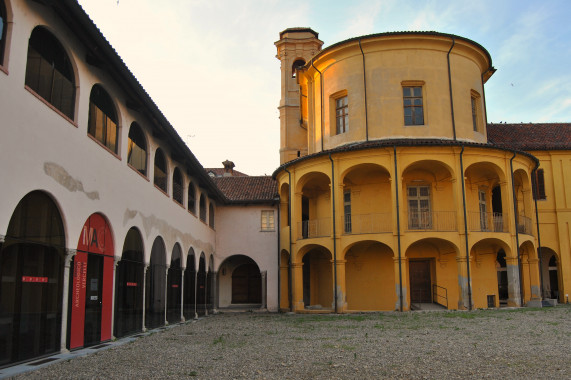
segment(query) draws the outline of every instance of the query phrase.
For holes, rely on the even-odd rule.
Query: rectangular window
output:
[[[409,219],[409,229],[416,229],[418,230],[431,229],[432,221],[430,202],[430,190],[429,186],[412,186],[407,188]]]
[[[471,108],[472,118],[473,130],[476,131],[480,131],[481,120],[480,102],[480,98],[479,94],[474,91],[471,91]]]
[[[349,190],[345,190],[344,193],[344,229],[345,233],[351,233],[352,231],[351,210],[351,191]]]
[[[537,169],[535,177],[535,181],[533,181],[534,189],[534,199],[545,200],[546,198],[545,187],[544,174],[544,170],[542,169]]]
[[[344,96],[339,98],[335,99],[336,121],[336,133],[339,134],[347,132],[349,128],[348,104],[348,96]]]
[[[424,125],[423,104],[422,86],[403,86],[403,94],[404,116],[405,125]]]
[[[262,210],[261,213],[261,230],[264,231],[275,231],[274,211],[272,210]]]

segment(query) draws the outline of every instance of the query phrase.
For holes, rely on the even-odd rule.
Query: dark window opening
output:
[[[295,78],[296,76],[296,71],[301,68],[305,65],[305,61],[303,60],[297,60],[293,63],[292,68],[292,78]]]
[[[544,170],[539,168],[536,172],[534,181],[532,181],[533,187],[534,187],[533,191],[535,199],[544,200],[546,199],[545,185],[544,174]]]
[[[140,127],[136,123],[132,123],[129,131],[128,152],[128,164],[130,165],[142,174],[146,176],[147,164],[147,154],[146,141],[143,133]]]
[[[94,85],[91,92],[90,99],[88,129],[88,133],[98,141],[114,153],[117,153],[118,117],[112,101],[110,97],[104,89],[98,85]]]
[[[159,327],[165,324],[165,306],[166,262],[166,253],[164,243],[161,237],[157,237],[152,245],[150,264],[146,273],[145,309],[145,328],[154,328]]]
[[[215,221],[214,208],[212,204],[213,203],[210,203],[209,208],[209,226],[212,228],[214,228],[215,224]]]
[[[33,30],[29,40],[25,84],[40,96],[72,120],[74,116],[75,100],[75,85],[72,67],[69,59],[62,46],[54,36],[42,27],[38,27]],[[5,27],[2,27],[2,39],[0,49],[3,53],[5,34]]]
[[[7,22],[6,12],[5,5],[3,0],[0,0],[0,66],[2,66],[4,61],[4,52],[6,36]]]
[[[191,181],[191,183],[189,183],[188,193],[188,197],[187,204],[188,202],[188,207],[187,207],[189,211],[195,214],[196,212],[196,192],[194,186]]]
[[[167,191],[167,178],[166,161],[161,149],[157,149],[155,154],[154,173],[154,184],[166,193]]]
[[[177,323],[181,321],[182,293],[182,288],[181,251],[180,245],[176,243],[173,249],[170,267],[168,268],[167,285],[167,321],[170,323]]]
[[[206,222],[206,202],[203,194],[201,194],[199,204],[199,215],[201,221]]]
[[[181,173],[179,169],[175,168],[173,175],[173,199],[178,203],[181,205],[183,204],[183,182]]]
[[[403,87],[403,95],[404,113],[405,125],[424,125],[423,108],[423,104],[422,87],[418,86],[419,87]]]

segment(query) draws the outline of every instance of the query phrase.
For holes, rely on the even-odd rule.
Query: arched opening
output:
[[[216,227],[215,226],[215,216],[214,207],[212,203],[212,201],[209,205],[209,226],[212,228]]]
[[[163,192],[167,193],[167,169],[166,160],[163,152],[160,148],[155,151],[154,170],[154,182],[155,186],[162,190]]]
[[[74,120],[75,102],[75,80],[72,66],[68,56],[61,44],[54,36],[43,27],[36,27],[32,32],[29,40],[25,84],[38,95],[70,119]],[[0,47],[3,53],[5,34],[4,26],[1,31],[2,35],[2,41],[0,41]]]
[[[559,282],[560,278],[559,271],[559,261],[557,253],[551,249],[546,247],[541,247],[541,265],[543,273],[543,297],[549,299],[557,299],[564,302],[566,300],[560,298]]]
[[[41,191],[34,191],[25,196],[18,204],[10,220],[4,244],[0,246],[0,365],[13,363],[60,351],[62,290],[63,286],[63,270],[65,255],[65,234],[61,216],[56,205],[50,197]]]
[[[144,250],[142,238],[140,233],[137,228],[132,227],[127,233],[123,247],[121,261],[118,263],[116,272],[115,301],[115,317],[114,328],[116,337],[122,337],[142,331],[143,323],[144,271],[145,266],[144,261]]]
[[[173,200],[181,205],[183,205],[183,180],[181,172],[179,168],[178,167],[174,169],[173,176],[173,190],[172,188],[173,194]]]
[[[129,165],[140,173],[144,176],[148,175],[147,174],[147,145],[146,141],[145,136],[141,128],[137,123],[133,122],[130,127],[128,139],[128,148],[127,161]]]
[[[202,194],[200,195],[199,206],[199,214],[200,220],[206,223],[206,216],[207,218],[206,211],[206,202],[204,194]]]
[[[355,311],[367,311],[394,310],[396,302],[395,276],[393,260],[393,252],[389,247],[381,243],[372,241],[364,241],[356,244],[349,248],[345,256],[346,297],[347,309]]]
[[[88,127],[88,134],[115,154],[118,152],[118,118],[116,109],[111,98],[108,93],[104,90],[102,86],[95,84],[91,90],[90,99]]]
[[[196,191],[194,186],[192,182],[190,182],[189,185],[188,189],[187,208],[191,213],[196,214]]]
[[[558,265],[556,256],[553,254],[549,260],[548,270],[549,272],[549,281],[550,291],[549,296],[553,299],[559,299],[559,295],[558,274]]]
[[[516,202],[517,224],[518,232],[523,234],[532,235],[532,219],[534,206],[533,205],[531,183],[528,173],[525,170],[519,169],[514,172],[514,183],[516,195]]]
[[[468,225],[469,231],[490,232],[506,232],[503,227],[508,225],[507,220],[504,224],[504,216],[502,213],[502,204],[500,183],[505,183],[505,176],[503,172],[497,165],[487,162],[479,162],[469,166],[465,172],[466,205],[467,207]]]
[[[151,252],[150,264],[148,268],[146,276],[145,303],[145,324],[147,328],[156,328],[164,325],[165,321],[165,309],[166,305],[165,298],[166,272],[166,254],[164,242],[161,237],[157,237],[153,244]]]
[[[296,71],[301,68],[305,65],[305,61],[302,59],[298,59],[296,60],[295,60],[292,66],[292,78],[295,78],[296,76]]]
[[[290,285],[289,287],[290,273],[289,264],[290,256],[288,252],[283,249],[280,254],[280,309],[290,309],[290,304],[289,302],[290,298]]]
[[[506,259],[506,254],[502,248],[496,253],[496,268],[497,274],[498,294],[499,302],[500,306],[507,306],[509,297],[508,280],[507,264]]]
[[[301,204],[295,205],[302,208],[298,210],[298,215],[301,215],[301,221],[298,220],[298,234],[297,239],[303,239],[331,236],[331,201],[330,180],[328,176],[323,173],[316,172],[307,174],[299,180],[301,191]]]
[[[206,310],[212,310],[213,308],[214,287],[215,278],[214,275],[214,264],[213,255],[211,254],[208,261],[208,267],[206,277],[206,294],[205,298],[206,304]]]
[[[199,264],[197,276],[197,297],[196,295],[197,303],[197,313],[200,315],[204,315],[206,311],[206,260],[203,252],[199,260]]]
[[[195,317],[196,309],[196,278],[195,255],[194,250],[190,248],[187,256],[186,267],[184,274],[184,304],[183,306],[185,319],[190,319]]]
[[[181,264],[182,254],[180,246],[177,242],[173,249],[170,266],[168,270],[167,283],[167,321],[170,323],[177,323],[181,321],[181,308],[182,302],[181,298],[182,284],[182,273]]]
[[[304,255],[302,261],[303,301],[305,309],[333,309],[333,287],[332,266],[331,262],[332,258],[331,254],[326,248],[319,246],[314,246]]]
[[[220,266],[218,272],[218,281],[219,307],[230,307],[236,305],[255,305],[259,306],[262,302],[262,279],[259,267],[254,260],[244,255],[233,255],[226,259]]]
[[[389,172],[384,168],[380,166],[372,164],[362,164],[351,168],[343,178],[343,234],[358,234],[371,233],[392,232],[392,209],[391,202],[378,202],[379,198],[391,199],[391,181]]]
[[[445,308],[456,309],[462,296],[459,287],[459,278],[457,258],[458,250],[456,246],[449,241],[437,238],[428,238],[413,243],[407,249],[405,266],[409,267],[402,270],[408,272],[411,309],[420,309],[428,307],[423,304],[437,304]]]

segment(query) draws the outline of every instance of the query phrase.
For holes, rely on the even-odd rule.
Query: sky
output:
[[[228,159],[234,162],[237,170],[250,175],[270,175],[279,165],[279,131],[280,63],[275,57],[279,32],[289,27],[310,27],[317,32],[325,47],[349,38],[367,34],[394,31],[434,31],[458,35],[476,41],[488,50],[497,71],[485,85],[488,122],[528,123],[571,122],[571,0],[483,0],[475,1],[453,0],[381,0],[325,1],[243,0],[78,0],[204,167],[222,167],[221,162]]]

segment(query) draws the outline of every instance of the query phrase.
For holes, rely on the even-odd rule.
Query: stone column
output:
[[[168,299],[168,274],[170,266],[168,265],[167,265],[165,270],[166,276],[165,286],[164,297],[164,324],[165,326],[169,325],[169,323],[167,319]]]
[[[146,276],[149,266],[147,263],[144,267],[143,282],[143,293],[142,312],[143,316],[142,321],[142,330],[143,332],[147,331],[145,324],[146,304]]]
[[[518,307],[522,306],[522,302],[520,294],[520,277],[518,263],[518,259],[515,257],[506,257],[507,270],[508,284],[508,306],[513,306]]]
[[[63,285],[62,308],[61,326],[60,341],[60,349],[61,353],[66,353],[70,351],[66,349],[67,338],[68,310],[69,298],[69,283],[71,260],[76,255],[77,251],[74,249],[66,249],[66,253],[64,261]]]
[[[267,308],[267,271],[262,271],[261,274],[261,309],[263,309]]]
[[[336,259],[337,273],[337,312],[342,313],[347,310],[346,293],[346,276],[345,272],[346,260]],[[336,307],[335,306],[335,302],[333,302],[332,308]],[[333,259],[331,261],[332,265],[334,265]],[[333,287],[335,284],[335,278],[334,280]],[[335,272],[333,269],[333,275]]]
[[[303,292],[303,263],[295,263],[291,262],[292,272],[292,295],[293,311],[302,310],[304,309]]]
[[[184,280],[185,268],[182,268],[181,273],[181,322],[185,322],[184,311]]]
[[[197,291],[198,293],[197,286],[197,275],[198,273],[195,269],[194,274],[194,319],[196,320],[198,319],[197,308]]]
[[[409,310],[408,297],[408,259],[401,256],[401,263],[402,283],[402,288],[400,287],[399,278],[399,257],[393,257],[394,268],[395,278],[395,293],[396,299],[395,306],[395,310],[400,310],[400,296],[402,293],[402,299],[403,303],[402,307],[403,311]]]
[[[531,300],[541,300],[541,289],[539,271],[539,259],[535,258],[530,258],[528,261],[529,266],[530,284]]]
[[[219,272],[212,272],[211,277],[212,284],[210,291],[212,303],[212,313],[217,315],[218,311],[217,312],[218,304],[218,292],[217,277],[217,273]]]
[[[116,271],[117,267],[120,262],[120,260],[118,260],[114,262],[113,271],[113,279],[112,300],[112,310],[111,323],[112,339],[115,340],[116,338],[114,334],[114,324],[115,320],[114,319],[116,301],[115,303],[116,291],[116,281],[117,283],[116,276]],[[114,259],[115,261],[115,256]]]
[[[470,301],[469,292],[467,260],[465,256],[457,256],[456,259],[457,265],[459,294],[458,301],[458,306],[457,304],[459,310],[466,310],[470,309]],[[473,305],[473,299],[472,302]]]

